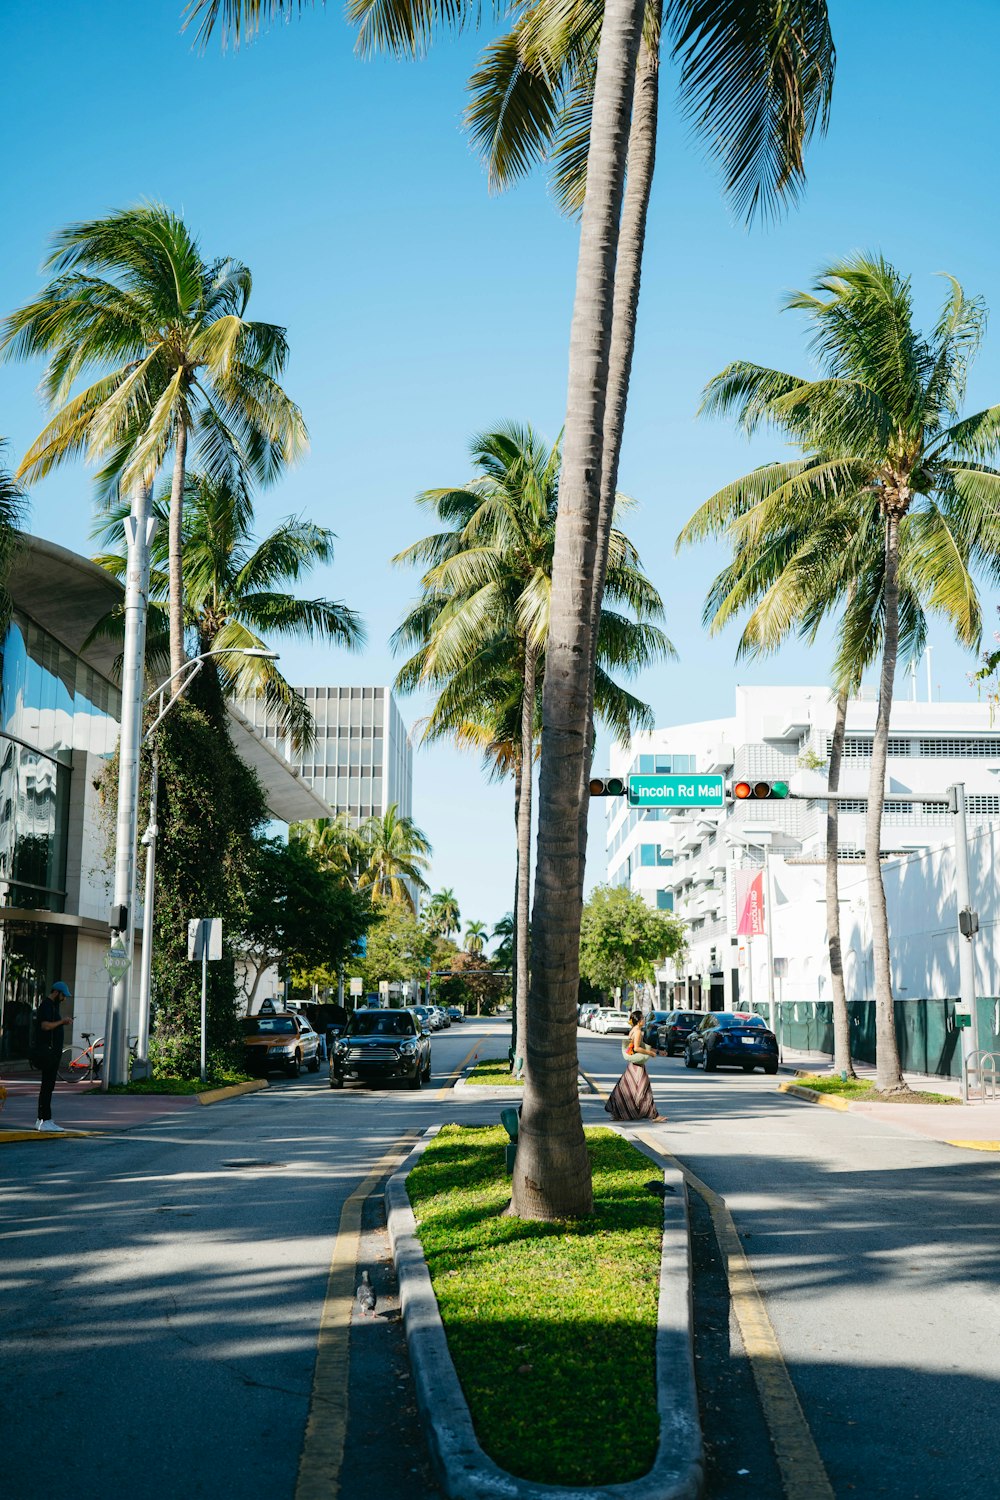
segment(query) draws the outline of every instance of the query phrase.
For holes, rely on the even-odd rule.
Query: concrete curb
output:
[[[665,1194],[656,1352],[657,1403],[660,1417],[660,1440],[654,1465],[647,1475],[630,1483],[588,1487],[562,1487],[517,1478],[504,1471],[481,1450],[452,1359],[406,1189],[406,1177],[439,1127],[432,1128],[386,1185],[388,1227],[398,1279],[401,1308],[418,1402],[434,1468],[447,1500],[695,1500],[701,1492],[703,1473],[702,1439],[694,1376],[690,1252],[685,1184],[680,1171],[664,1168]]]
[[[64,1129],[57,1132],[41,1132],[34,1129],[11,1129],[9,1130],[0,1130],[0,1144],[27,1141],[46,1141],[70,1138],[85,1138],[102,1136],[105,1132]]]
[[[777,1085],[777,1091],[782,1093],[787,1094],[811,1104],[815,1104],[843,1112],[850,1112],[852,1102],[835,1095],[827,1095],[800,1085],[789,1082],[783,1082]]]
[[[247,1094],[259,1091],[268,1087],[267,1079],[256,1079],[237,1084],[204,1091],[194,1096],[200,1105],[210,1105]]]

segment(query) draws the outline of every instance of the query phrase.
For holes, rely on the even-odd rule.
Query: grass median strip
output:
[[[523,1086],[523,1080],[513,1077],[507,1058],[486,1058],[478,1061],[468,1075],[465,1082],[478,1086]]]
[[[930,1104],[953,1105],[961,1102],[955,1096],[920,1090],[912,1090],[898,1094],[885,1094],[878,1091],[873,1081],[862,1078],[843,1079],[838,1076],[822,1075],[798,1075],[794,1081],[797,1085],[819,1093],[844,1098],[851,1101],[910,1104]]]
[[[451,1351],[481,1446],[503,1469],[537,1482],[590,1485],[629,1481],[649,1472],[659,1439],[655,1383],[655,1344],[663,1215],[661,1200],[649,1192],[650,1160],[608,1129],[587,1130],[596,1212],[589,1220],[546,1223],[522,1221],[505,1215],[511,1183],[504,1169],[505,1132],[499,1127],[446,1127],[433,1139],[408,1177],[407,1187]]]

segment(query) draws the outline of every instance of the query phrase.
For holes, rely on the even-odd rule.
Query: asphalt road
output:
[[[836,1494],[931,1500],[996,1494],[1000,1485],[1000,1157],[957,1149],[854,1115],[817,1108],[775,1093],[775,1081],[759,1073],[687,1071],[679,1057],[649,1067],[657,1102],[669,1124],[656,1128],[668,1149],[727,1201],[767,1304],[790,1373]],[[771,1478],[758,1492],[754,1473],[766,1468],[766,1453],[742,1453],[730,1430],[744,1422],[750,1439],[758,1435],[748,1406],[705,1412],[715,1382],[699,1364],[706,1437],[710,1451],[718,1438],[728,1457],[713,1479],[712,1494],[781,1494]],[[582,1066],[606,1090],[621,1073],[620,1039],[580,1036]],[[705,1347],[701,1354],[725,1385],[724,1350]],[[600,1100],[584,1105],[588,1121],[604,1118]]]
[[[59,1494],[77,1500],[139,1489],[145,1500],[237,1494],[244,1500],[292,1500],[312,1386],[316,1341],[335,1236],[345,1199],[403,1134],[447,1119],[496,1120],[497,1103],[466,1103],[441,1086],[479,1037],[484,1056],[503,1052],[501,1025],[468,1023],[433,1038],[435,1085],[422,1091],[330,1091],[322,1077],[275,1083],[268,1091],[105,1139],[5,1145],[0,1156],[0,1432],[3,1493],[20,1500]],[[651,1064],[664,1145],[727,1200],[766,1300],[790,1373],[837,1494],[928,1500],[993,1494],[1000,1465],[998,1428],[1000,1164],[854,1116],[816,1109],[775,1094],[773,1079],[726,1072],[706,1076],[664,1059]],[[431,1500],[436,1494],[417,1424],[376,1193],[365,1206],[360,1253],[380,1292],[380,1317],[352,1338],[348,1438],[339,1494],[350,1500]],[[708,1448],[710,1500],[781,1496],[768,1434],[729,1309],[725,1274],[706,1213],[693,1204],[699,1383]],[[619,1039],[581,1037],[582,1066],[607,1089],[622,1068]],[[588,1123],[606,1122],[599,1098],[583,1103]]]

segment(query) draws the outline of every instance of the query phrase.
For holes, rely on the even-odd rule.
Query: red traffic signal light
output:
[[[733,795],[736,800],[767,800],[772,799],[783,800],[789,796],[789,787],[787,782],[781,781],[758,781],[754,782],[741,780],[733,784]]]
[[[591,796],[625,796],[627,788],[624,779],[616,777],[598,777],[590,779],[589,788]]]

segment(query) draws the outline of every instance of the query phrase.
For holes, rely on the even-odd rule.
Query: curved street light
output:
[[[156,820],[159,765],[157,752],[154,747],[152,758],[149,821],[142,839],[147,851],[138,1012],[137,1063],[141,1066],[148,1066],[148,1052],[151,984],[153,911],[155,892],[156,847],[158,828]],[[161,683],[145,700],[147,705],[159,696],[160,707],[156,717],[143,736],[142,743],[147,743],[168,713],[197,676],[206,660],[219,655],[239,655],[253,659],[274,661],[280,659],[277,652],[261,647],[215,648],[190,659]],[[179,684],[165,705],[164,697],[171,684],[179,678]],[[137,831],[134,826],[133,843]]]

